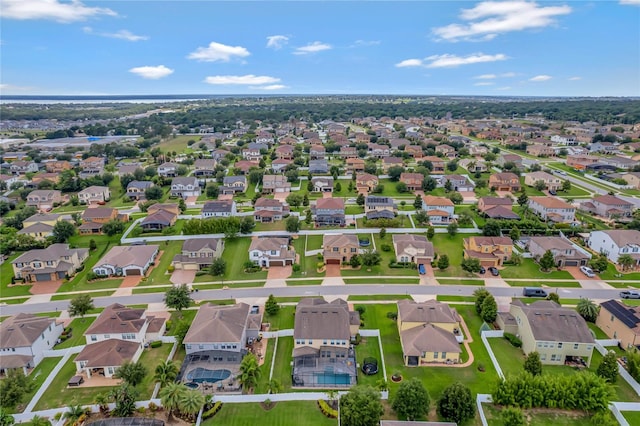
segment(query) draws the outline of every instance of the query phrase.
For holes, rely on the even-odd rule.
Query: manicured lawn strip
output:
[[[595,338],[598,339],[609,339],[609,338],[597,325],[593,323],[587,322],[587,324],[591,330],[595,333]]]
[[[437,295],[436,300],[446,302],[474,302],[475,298],[471,296],[453,296],[441,295]]]
[[[175,255],[180,253],[182,248],[182,241],[167,241],[163,244],[160,244],[159,250],[163,252],[160,258],[156,258],[154,267],[146,279],[141,280],[141,285],[147,285],[170,284],[170,278],[171,274],[167,274],[167,269],[171,263]]]
[[[292,352],[294,346],[293,337],[279,337],[275,358],[275,363],[272,378],[277,380],[281,383],[284,392],[290,391],[292,386],[291,373]]]
[[[322,248],[323,240],[323,235],[308,235],[306,236],[307,242],[307,246],[306,250],[310,251],[313,250],[317,250]],[[303,236],[302,236],[298,238],[303,238]]]
[[[30,297],[26,297],[24,298],[8,299],[0,300],[0,304],[6,304],[10,305],[15,304],[20,304],[25,302],[30,299],[28,298]]]
[[[478,214],[471,206],[467,205],[457,205],[454,207],[454,211],[457,215],[465,211],[470,214],[471,217],[478,227],[484,226],[486,222],[486,219]]]
[[[348,301],[393,301],[403,299],[412,299],[411,295],[403,295],[352,295],[348,297]]]
[[[517,287],[541,287],[544,285],[550,284],[554,287],[558,287],[560,288],[564,287],[571,288],[581,288],[580,283],[576,281],[570,281],[554,282],[546,283],[543,281],[523,281],[505,280],[510,286]]]
[[[71,294],[52,295],[50,300],[65,300],[72,299],[78,296],[78,294],[71,293]],[[113,291],[100,291],[96,292],[91,292],[86,294],[89,294],[92,298],[95,297],[102,297],[109,296],[113,294]]]
[[[275,331],[279,330],[292,329],[294,328],[294,324],[295,306],[281,306],[279,312],[275,316],[265,315],[263,322],[267,322],[270,323],[270,327],[269,331]]]
[[[416,269],[404,268],[390,268],[388,263],[396,258],[393,250],[392,235],[388,233],[383,239],[377,234],[373,234],[376,250],[381,256],[381,261],[379,265],[375,265],[370,267],[362,265],[359,269],[345,269],[341,270],[341,276],[345,277],[368,276],[376,277],[385,276],[412,276],[417,277],[418,273]],[[386,252],[381,249],[382,244],[387,244],[391,247],[391,251]],[[373,279],[378,283],[378,278],[368,278]],[[370,240],[371,234],[366,234]]]
[[[263,231],[283,231],[286,229],[284,220],[279,221],[270,223],[264,223],[256,222],[256,226],[253,230],[254,232]]]
[[[640,283],[640,272],[621,273],[617,270],[613,264],[609,263],[606,270],[598,274],[602,280],[621,281],[627,280],[630,281],[635,281],[636,283]],[[633,285],[633,283],[624,283],[623,286]],[[620,274],[622,276],[616,276]],[[617,283],[612,283],[613,285]],[[620,282],[616,284],[621,284]]]
[[[431,242],[433,243],[435,252],[440,256],[446,254],[449,259],[449,267],[443,271],[436,268],[434,269],[436,277],[441,276],[448,276],[459,277],[470,276],[460,267],[463,257],[463,238],[464,238],[474,235],[472,234],[458,234],[452,237],[447,234],[435,234]]]
[[[622,299],[621,302],[626,305],[629,306],[640,306],[640,300],[624,299]]]
[[[356,361],[359,366],[357,373],[357,383],[360,385],[369,385],[375,387],[377,381],[384,379],[382,365],[382,360],[379,347],[379,342],[377,337],[363,337],[361,343],[355,347]],[[374,375],[366,375],[362,372],[363,360],[368,357],[372,357],[376,359],[378,363],[378,373]],[[366,311],[363,317],[361,317],[364,321],[366,327]]]
[[[17,285],[9,286],[11,282],[11,278],[14,276],[11,262],[24,253],[19,252],[12,255],[0,265],[0,278],[1,282],[0,291],[0,297],[9,297],[26,295],[30,295],[29,289],[31,288],[31,285]]]
[[[253,273],[246,273],[244,270],[244,263],[248,261],[249,259],[248,255],[251,242],[251,238],[235,238],[233,239],[225,239],[225,248],[222,256],[226,262],[226,269],[224,279],[228,280],[232,279],[237,280],[266,279],[267,275],[267,271],[260,271]]]
[[[346,278],[342,280],[347,284],[372,284],[372,280],[377,284],[419,284],[419,279],[417,278],[413,279],[408,277],[406,278],[388,278],[366,277],[355,277],[353,278]]]
[[[295,281],[291,280],[287,280],[286,283],[287,286],[294,286],[315,285],[321,285],[323,281],[323,279],[313,279],[309,280],[299,280]]]
[[[54,368],[63,357],[57,357],[53,358],[44,358],[40,363],[28,376],[34,385],[33,390],[27,393],[23,398],[24,403],[17,407],[16,408],[18,409],[13,412],[22,412],[26,406],[30,401]]]
[[[527,426],[582,426],[590,424],[590,415],[577,411],[572,412],[568,416],[567,411],[547,412],[539,412],[535,410],[524,410],[525,416],[528,419]],[[505,426],[500,415],[500,410],[492,405],[487,404],[483,404],[483,410],[490,426]]]
[[[277,297],[275,298],[278,304],[279,303],[295,303],[299,302],[302,298],[303,297]]]
[[[484,280],[482,279],[449,279],[445,277],[439,278],[439,280],[442,280],[440,284],[447,285],[463,285],[480,286],[484,286],[485,284]]]
[[[86,339],[84,335],[85,332],[94,321],[96,319],[93,317],[86,317],[84,318],[77,318],[73,319],[69,325],[72,329],[72,337],[61,343],[57,345],[55,345],[53,349],[63,349],[67,348],[86,344]]]
[[[521,265],[511,265],[506,267],[500,271],[500,275],[504,278],[521,278],[562,279],[572,280],[573,278],[569,272],[565,271],[557,271],[555,270],[548,273],[542,272],[539,265],[532,259],[526,258],[522,260]]]
[[[622,412],[624,418],[628,421],[630,425],[639,425],[640,423],[640,412],[636,411],[634,412],[624,411],[626,412]]]
[[[170,286],[159,288],[161,287],[143,287],[133,288],[132,290],[132,294],[137,294],[158,293],[162,293],[167,291],[170,287]]]
[[[279,402],[270,410],[266,411],[257,403],[223,404],[221,411],[212,418],[202,423],[205,426],[219,425],[232,426],[244,426],[258,423],[262,426],[334,426],[338,424],[337,419],[330,419],[324,416],[320,411],[315,401],[297,401],[293,402]]]
[[[317,268],[316,266],[319,261],[317,255],[307,257],[304,255],[306,247],[306,236],[302,235],[293,240],[293,245],[297,255],[300,267],[300,271],[296,272],[292,272],[290,278],[324,277],[324,272],[317,272]],[[287,284],[291,286],[295,284]]]
[[[274,353],[275,343],[275,338],[270,338],[265,340],[267,345],[266,350],[264,356],[264,361],[260,368],[261,372],[261,376],[256,387],[255,392],[259,394],[268,392],[269,374],[272,361]]]

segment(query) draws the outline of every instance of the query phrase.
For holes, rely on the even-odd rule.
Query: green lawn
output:
[[[264,223],[256,222],[255,227],[253,231],[255,232],[262,231],[284,231],[286,228],[284,219],[280,221],[269,223]]]
[[[367,238],[371,239],[370,235],[373,235],[376,250],[381,256],[381,261],[379,265],[368,267],[363,265],[358,269],[345,269],[341,270],[341,274],[343,277],[366,276],[372,276],[376,277],[383,276],[409,276],[418,277],[418,272],[416,269],[406,268],[389,268],[389,262],[395,259],[395,254],[393,248],[392,234],[387,234],[382,238],[377,234],[366,234]],[[389,251],[382,251],[382,245],[387,245],[392,249]]]
[[[315,401],[297,401],[293,402],[279,402],[271,409],[267,411],[262,408],[260,404],[254,403],[232,404],[224,404],[221,410],[213,418],[203,422],[203,426],[221,425],[230,426],[243,426],[254,424],[259,420],[260,426],[334,426],[338,424],[337,419],[330,419],[324,416],[320,411]]]
[[[578,411],[572,412],[569,414],[565,411],[552,412],[537,410],[525,410],[525,415],[528,420],[527,426],[581,426],[590,424],[590,415]],[[492,405],[487,404],[483,404],[483,410],[490,426],[505,426],[500,416],[500,409]]]
[[[63,349],[75,346],[86,344],[86,339],[83,334],[89,327],[95,319],[94,317],[87,317],[83,318],[77,318],[73,319],[69,325],[72,329],[72,337],[63,342],[59,344],[54,346],[54,349]]]
[[[465,212],[469,213],[477,225],[480,227],[484,226],[486,222],[485,218],[479,215],[472,207],[473,206],[465,205],[458,205],[454,207],[454,212],[457,214],[461,214],[459,213]]]
[[[72,299],[78,296],[78,294],[71,293],[69,294],[52,295],[50,301],[58,300],[67,300]],[[111,296],[114,292],[109,290],[105,291],[101,291],[93,292],[88,293],[92,298],[99,297]],[[117,281],[119,286],[122,280],[110,280],[113,281]]]
[[[463,239],[473,235],[474,234],[458,234],[452,237],[447,234],[435,234],[431,242],[433,243],[435,251],[439,256],[446,254],[449,259],[449,267],[443,271],[442,271],[434,267],[436,276],[468,276],[469,274],[462,270],[461,265],[460,267],[463,257]]]
[[[180,253],[182,249],[182,241],[167,241],[161,243],[159,249],[163,254],[155,260],[155,265],[146,279],[141,281],[141,285],[147,285],[170,284],[170,274],[167,274],[167,270],[175,255]]]
[[[28,403],[29,403],[44,381],[62,358],[63,357],[56,357],[54,358],[44,358],[40,363],[28,376],[34,385],[32,391],[28,392],[23,398],[23,403],[11,412],[22,412]]]
[[[260,366],[261,374],[260,380],[258,382],[256,387],[255,392],[259,394],[268,392],[269,375],[271,364],[273,359],[275,344],[275,338],[270,338],[266,340],[267,347],[264,356],[264,363]]]
[[[391,278],[364,277],[360,278],[346,278],[342,280],[347,284],[371,284],[374,279],[376,284],[419,284],[419,278],[409,278],[411,277],[403,278]],[[360,275],[365,275],[364,273]]]
[[[306,250],[310,251],[313,250],[317,250],[322,248],[323,240],[323,235],[307,235],[306,237],[307,241],[306,246]]]
[[[31,285],[15,285],[11,286],[11,279],[13,276],[13,270],[11,262],[23,253],[16,253],[10,257],[0,265],[0,297],[8,297],[30,295],[29,289],[31,288]]]
[[[324,272],[317,272],[317,265],[319,261],[316,255],[307,257],[304,255],[306,248],[305,244],[307,240],[304,236],[297,236],[299,237],[293,240],[293,246],[299,259],[300,271],[292,273],[291,278],[324,277]]]
[[[118,244],[119,236],[117,235],[112,237],[104,236],[95,236],[91,238],[82,236],[75,236],[70,238],[69,243],[74,247],[88,248],[91,239],[94,239],[97,245],[97,249],[90,253],[83,265],[84,269],[76,274],[71,280],[62,284],[58,291],[60,293],[64,292],[90,290],[95,289],[114,288],[114,282],[110,280],[99,280],[91,283],[87,282],[86,277],[87,273],[91,271],[93,267],[108,251],[113,246]],[[101,282],[106,282],[107,287],[101,285]]]
[[[244,270],[244,263],[249,260],[248,253],[251,242],[251,238],[235,238],[233,239],[225,239],[225,248],[223,253],[223,257],[227,264],[224,279],[227,280],[237,280],[266,279],[267,275],[267,271],[261,271],[253,273],[246,273]]]
[[[187,149],[189,140],[194,140],[197,142],[191,146],[197,148],[198,143],[201,139],[201,136],[191,135],[179,135],[177,136],[171,136],[163,140],[158,146],[163,152],[171,152],[184,153]]]
[[[294,329],[294,324],[295,306],[281,306],[279,312],[274,316],[266,315],[263,321],[270,323],[270,331],[290,329]]]
[[[615,267],[612,263],[609,263],[606,270],[598,274],[601,279],[606,281],[613,280],[624,280],[635,281],[640,284],[640,272],[619,273]],[[611,285],[620,285],[624,287],[635,284],[633,283],[614,283]],[[616,276],[620,274],[622,276]]]
[[[166,360],[170,353],[173,344],[168,344],[166,343],[157,348],[149,348],[145,349],[140,357],[139,362],[146,366],[148,373],[140,384],[136,388],[140,391],[140,395],[139,399],[142,400],[150,399],[156,382],[153,379],[154,371],[157,365]]]
[[[446,277],[442,277],[440,278],[439,279],[441,284],[446,285],[463,285],[480,286],[484,286],[484,280],[482,279],[449,279]]]
[[[524,258],[522,261],[521,265],[510,265],[501,270],[500,271],[500,275],[504,278],[519,278],[562,279],[573,280],[572,275],[566,271],[560,271],[554,270],[548,273],[540,271],[540,266],[532,259]]]
[[[286,283],[287,286],[294,286],[315,285],[321,285],[323,281],[323,279],[314,279],[310,280],[296,280],[298,281],[292,280],[287,280]]]
[[[292,386],[291,371],[292,352],[294,346],[293,337],[279,337],[275,357],[275,363],[272,378],[277,380],[281,383],[284,392],[290,391]]]
[[[441,295],[437,295],[437,296],[436,300],[446,302],[474,302],[475,298],[471,296],[453,296]]]
[[[640,424],[640,412],[636,411],[635,412],[631,412],[625,411],[626,412],[622,412],[624,418],[628,421],[630,425],[636,425]]]
[[[402,299],[412,299],[411,295],[403,295],[352,295],[348,297],[348,301],[394,301]]]
[[[541,287],[544,285],[550,285],[554,287],[564,287],[581,288],[579,282],[575,281],[552,282],[546,283],[543,281],[516,281],[507,279],[506,281],[510,286],[519,287]]]
[[[363,337],[361,343],[355,347],[356,359],[357,365],[358,363],[361,367],[365,358],[372,357],[376,359],[378,363],[378,373],[374,375],[366,375],[358,368],[357,381],[358,385],[370,385],[374,387],[376,386],[376,382],[384,379],[382,365],[382,359],[380,354],[379,339],[376,337]],[[365,322],[365,328],[366,326],[366,310],[364,316],[360,318]]]

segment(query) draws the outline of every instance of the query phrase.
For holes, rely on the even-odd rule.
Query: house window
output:
[[[446,352],[442,352],[441,354],[441,358],[444,359],[446,359],[446,354],[447,354]]]
[[[356,253],[357,252],[357,248],[351,248],[351,253]]]
[[[313,344],[313,342],[310,338],[308,341],[308,344]]]
[[[104,337],[105,339],[109,339],[110,337],[110,335],[109,334],[105,334]]]
[[[134,333],[126,333],[122,335],[123,340],[135,340],[136,336]]]
[[[574,345],[574,350],[577,350],[579,346],[578,342],[577,344],[576,342]]]
[[[558,343],[558,347],[560,350],[563,346],[563,343],[561,342]]]
[[[611,315],[610,320],[612,323],[614,320],[614,315]]]
[[[327,344],[327,340],[325,340],[327,339],[323,340],[323,344],[326,345]]]
[[[91,335],[91,341],[95,342],[96,340],[97,342],[97,336],[95,335]]]
[[[339,252],[339,248],[337,247],[333,247],[332,250],[334,252]]]
[[[551,361],[557,361],[555,360],[559,359],[556,354],[552,354],[551,357]]]
[[[202,350],[203,348],[204,350],[204,345],[200,344],[199,346],[198,344],[198,348]]]
[[[434,352],[433,357],[435,358],[433,359],[438,359],[439,352],[438,354],[438,352]]]
[[[335,341],[333,340],[332,339],[330,344],[332,345],[335,345]]]
[[[43,265],[39,262],[34,262],[33,265],[34,268],[39,268]]]

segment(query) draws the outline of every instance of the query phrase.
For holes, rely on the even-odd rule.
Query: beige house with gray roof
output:
[[[147,271],[154,261],[158,253],[159,249],[159,245],[137,245],[135,246],[115,246],[97,262],[93,269],[94,273],[100,276],[118,276],[145,275]]]
[[[430,265],[434,257],[434,252],[433,245],[426,237],[413,234],[393,234],[393,244],[396,255],[396,259],[398,262]]]
[[[76,271],[88,257],[89,253],[89,249],[70,249],[68,244],[57,243],[59,244],[53,244],[44,249],[36,249],[28,251],[12,261],[13,272],[15,277],[29,282],[48,281],[53,281],[60,280],[68,276],[74,275]]]
[[[211,266],[214,259],[221,257],[224,249],[224,240],[215,238],[194,238],[185,240],[182,247],[182,252],[174,256],[172,263],[175,269],[192,270],[200,270],[205,269]]]
[[[292,265],[295,261],[296,257],[295,249],[289,246],[289,238],[265,237],[263,238],[254,238],[251,242],[249,250],[249,259],[256,264],[263,267]]]
[[[537,351],[540,355],[540,359],[543,364],[556,365],[563,365],[567,363],[579,363],[582,359],[588,367],[591,361],[595,341],[592,333],[584,320],[575,310],[563,307],[553,301],[541,300],[528,305],[519,300],[515,300],[511,303],[509,312],[515,319],[517,326],[517,336],[523,341],[522,348],[525,354]]]
[[[325,234],[323,237],[323,252],[324,262],[327,264],[339,264],[349,262],[353,256],[359,254],[359,244],[358,237],[353,234]]]

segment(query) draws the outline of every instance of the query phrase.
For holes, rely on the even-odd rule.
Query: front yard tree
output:
[[[593,270],[597,272],[601,272],[606,270],[608,266],[608,259],[606,255],[602,253],[597,256],[598,257],[593,257],[589,263]]]
[[[453,237],[454,236],[457,234],[458,230],[458,226],[454,221],[447,226],[447,231],[449,235]]]
[[[618,258],[618,262],[620,266],[621,266],[623,271],[626,271],[630,269],[635,263],[635,261],[631,255],[627,254],[623,254]]]
[[[114,377],[122,380],[126,383],[134,387],[141,383],[143,379],[144,379],[148,372],[145,366],[141,362],[137,362],[125,361],[116,371]]]
[[[147,188],[145,191],[145,198],[148,200],[160,200],[164,194],[162,188],[158,186],[154,186]]]
[[[189,307],[192,301],[190,294],[190,290],[186,284],[182,284],[179,286],[174,286],[169,289],[165,294],[164,302],[168,308],[177,310],[180,314],[183,309],[184,309]]]
[[[335,191],[337,192],[341,192],[342,190],[341,183],[339,182],[338,181],[335,185]]]
[[[213,276],[222,276],[225,274],[226,268],[226,262],[224,258],[220,257],[214,259],[210,268],[210,274]]]
[[[287,231],[293,233],[299,232],[300,228],[300,221],[298,217],[296,216],[289,216],[285,221],[286,232]]]
[[[597,369],[597,375],[605,379],[608,383],[615,384],[618,376],[618,367],[617,356],[614,351],[608,351],[606,355],[603,358],[600,364]]]
[[[437,405],[438,412],[444,419],[444,420],[461,424],[475,417],[475,402],[472,397],[470,389],[458,382],[451,385],[444,390],[442,396]]]
[[[401,417],[405,417],[407,420],[412,421],[425,416],[429,410],[430,400],[429,393],[420,380],[414,377],[411,380],[405,381],[401,384],[392,403],[393,410]]]
[[[496,321],[497,313],[497,303],[493,295],[489,294],[484,299],[481,306],[481,317],[486,323],[491,324]]]
[[[475,258],[467,258],[462,260],[461,265],[462,269],[467,272],[472,273],[476,273],[480,272],[482,266],[481,265],[479,259]]]
[[[351,258],[349,262],[349,263],[352,268],[356,268],[361,265],[361,261],[359,256],[356,254],[354,254]]]
[[[448,255],[444,254],[440,256],[437,262],[437,267],[441,270],[443,270],[449,267],[449,260]]]
[[[500,414],[502,421],[505,426],[525,426],[526,424],[524,415],[521,409],[516,407],[505,407]]]
[[[404,172],[404,168],[401,166],[391,166],[393,167],[389,167],[387,174],[388,174],[390,181],[394,182],[398,182],[402,173]]]
[[[571,190],[571,183],[569,180],[565,180],[562,182],[562,186],[561,190],[564,192],[568,192],[567,191]]]
[[[280,307],[277,302],[273,294],[270,294],[265,304],[265,310],[268,315],[271,316],[277,315],[279,311]]]
[[[106,235],[111,236],[121,233],[125,230],[125,223],[116,219],[114,219],[104,224],[102,230]]]
[[[247,392],[257,385],[257,383],[261,375],[261,371],[258,364],[258,361],[255,355],[250,353],[243,357],[239,369],[240,369],[239,378],[240,382],[243,386],[243,390]]]
[[[500,236],[501,234],[501,228],[499,222],[495,220],[488,220],[485,224],[483,228],[483,235],[486,236]]]
[[[356,203],[360,206],[363,206],[365,202],[365,198],[363,194],[361,193],[359,193],[356,199]]]
[[[380,399],[380,393],[370,386],[355,386],[346,394],[341,397],[340,402],[341,426],[379,426],[381,415],[385,412]]]
[[[52,231],[53,239],[55,243],[64,243],[68,241],[69,237],[73,236],[76,231],[76,227],[72,223],[62,220],[57,222],[53,227]]]
[[[547,250],[539,260],[539,264],[542,270],[544,271],[548,271],[552,269],[555,263],[553,253],[549,250]]]
[[[90,310],[94,309],[93,301],[89,294],[84,293],[77,296],[70,301],[68,311],[70,316],[74,317],[79,315],[82,319]]]
[[[487,296],[491,295],[488,290],[487,290],[483,288],[479,288],[475,290],[473,294],[475,298],[475,309],[478,315],[479,314],[480,314],[482,310],[482,304]]]
[[[524,370],[534,376],[542,375],[542,365],[539,353],[537,351],[533,351],[526,356],[525,361],[523,366]]]
[[[517,199],[517,203],[522,207],[523,207],[528,204],[528,196],[523,192]]]
[[[514,225],[510,231],[509,236],[514,242],[519,240],[521,236],[521,231],[515,226]]]
[[[219,194],[219,188],[217,184],[213,183],[209,183],[206,187],[206,191],[205,189],[207,199],[208,198],[217,198]]]
[[[576,309],[579,314],[588,322],[594,323],[596,321],[599,311],[599,307],[590,299],[586,298],[582,298],[578,301]]]
[[[381,256],[377,251],[370,249],[366,249],[361,255],[361,261],[363,265],[367,266],[371,266],[378,265],[381,261]]]
[[[422,208],[422,199],[420,195],[416,195],[416,197],[414,201],[413,206],[414,206],[416,210],[418,210]]]
[[[546,189],[546,183],[542,180],[537,180],[534,185],[535,189],[539,191],[544,191],[542,190]]]
[[[429,240],[432,240],[435,234],[435,230],[433,226],[429,226],[427,229],[426,235]],[[422,213],[424,213],[423,211]],[[426,217],[426,214],[425,215]]]

